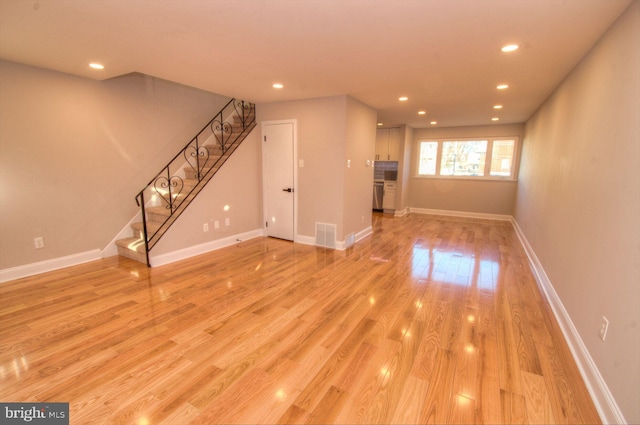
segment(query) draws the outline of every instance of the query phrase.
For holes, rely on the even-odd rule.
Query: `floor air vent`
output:
[[[336,225],[316,222],[316,245],[319,246],[335,249],[336,243]]]

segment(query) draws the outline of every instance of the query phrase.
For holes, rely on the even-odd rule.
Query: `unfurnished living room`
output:
[[[67,424],[385,424],[640,423],[640,0],[74,0],[0,0],[0,423]]]

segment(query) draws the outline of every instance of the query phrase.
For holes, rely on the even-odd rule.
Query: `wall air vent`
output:
[[[332,224],[322,223],[316,222],[316,246],[320,246],[328,248],[335,249],[336,243],[336,225]]]

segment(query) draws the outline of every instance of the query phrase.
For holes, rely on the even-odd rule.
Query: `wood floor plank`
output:
[[[495,312],[493,308],[494,296],[485,294],[480,297],[478,324],[479,331],[477,351],[478,355],[478,373],[476,397],[476,423],[501,423],[502,417],[500,398],[500,370],[499,365],[500,359],[497,338]]]
[[[416,424],[420,422],[422,411],[424,407],[423,403],[426,398],[429,386],[428,382],[409,374],[404,385],[393,417],[390,423],[399,424]]]
[[[456,361],[456,353],[448,350],[438,349],[435,360],[435,365],[429,380],[430,385],[428,391],[421,414],[420,423],[431,423],[436,424],[447,423],[451,406],[452,400],[458,395],[454,393],[454,381]]]
[[[153,269],[117,256],[0,285],[0,399],[4,401],[69,401],[71,424],[154,424],[391,423],[599,423],[599,418],[548,303],[532,275],[525,254],[510,222],[414,214],[400,218],[374,213],[372,222],[373,234],[343,252],[268,238],[257,238],[179,262]]]
[[[381,381],[375,392],[369,408],[365,417],[366,423],[391,423],[392,420],[398,408],[403,389],[408,379],[421,341],[424,334],[424,322],[417,321],[412,323],[408,323],[402,333],[403,337],[398,341],[400,344],[397,350],[390,350],[390,357],[386,360],[387,378]],[[390,337],[389,341],[397,341]]]
[[[526,407],[526,402],[524,396],[507,391],[501,389],[501,395],[502,419],[501,423],[520,424],[524,424],[528,423]]]
[[[332,356],[328,358],[324,365],[294,402],[298,406],[308,411],[312,412],[322,396],[327,391],[331,384],[334,375],[339,374],[349,363],[350,357],[355,355],[360,344],[363,338],[374,325],[374,321],[369,319],[363,318],[356,328],[352,331],[342,344],[337,348]]]
[[[528,372],[523,372],[523,382],[525,393],[525,397],[527,416],[529,424],[547,424],[556,423],[551,406],[545,385],[544,378],[540,375],[533,374]]]
[[[377,347],[358,379],[354,381],[352,386],[348,393],[348,400],[345,402],[344,407],[335,419],[335,423],[342,424],[352,424],[371,423],[367,418],[371,415],[372,405],[375,398],[380,388],[384,388],[387,384],[390,378],[390,368],[389,361],[399,349],[400,343],[389,340],[384,342],[381,346]]]
[[[456,424],[467,424],[471,425],[476,423],[475,420],[475,400],[466,397],[460,394],[456,394],[451,401],[451,405],[450,412],[448,416],[447,423]]]

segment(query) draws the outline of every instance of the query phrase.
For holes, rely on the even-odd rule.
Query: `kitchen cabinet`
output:
[[[396,206],[396,196],[397,192],[396,187],[397,187],[396,182],[384,181],[384,187],[383,202],[382,204],[383,210],[395,210]]]
[[[399,161],[402,142],[402,135],[401,128],[387,128],[383,129],[378,129],[376,135],[376,140],[375,159],[382,161]]]
[[[387,160],[386,156],[388,151],[388,147],[389,129],[378,129],[376,133],[375,156],[375,160]]]

